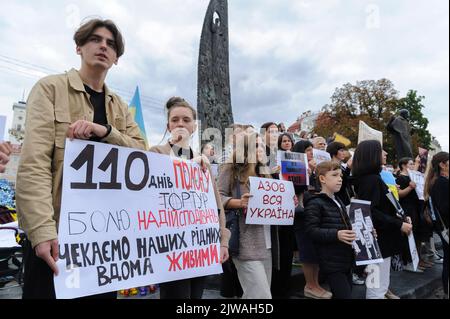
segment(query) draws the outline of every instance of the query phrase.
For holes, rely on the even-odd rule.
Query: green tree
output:
[[[373,128],[383,132],[383,147],[388,153],[388,161],[393,162],[395,154],[393,143],[391,136],[387,134],[386,125],[389,120],[396,112],[399,98],[398,93],[391,81],[387,79],[381,79],[376,81],[372,80],[359,81],[355,84],[348,83],[339,88],[337,88],[331,98],[331,104],[327,105],[323,107],[323,114],[318,118],[314,131],[318,134],[326,137],[331,136],[336,132],[345,136],[352,141],[352,147],[356,147],[358,140],[359,120],[363,121]]]

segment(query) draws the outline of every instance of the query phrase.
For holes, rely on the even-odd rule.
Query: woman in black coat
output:
[[[399,215],[395,206],[390,201],[387,196],[390,191],[380,176],[384,154],[380,142],[373,140],[360,142],[355,152],[352,169],[352,175],[354,179],[354,187],[357,198],[371,202],[371,211],[373,223],[377,233],[377,238],[381,253],[384,259],[383,263],[379,264],[380,270],[380,283],[379,288],[368,287],[366,291],[366,299],[383,299],[388,291],[390,280],[390,271],[391,257],[395,255],[400,254],[404,246],[407,245],[407,236],[412,230],[412,225],[404,220],[403,216]]]
[[[424,193],[426,199],[430,199],[434,209],[435,217],[435,222],[439,236],[441,237],[444,255],[442,278],[444,291],[448,299],[449,257],[449,244],[443,237],[441,233],[442,230],[449,227],[449,218],[450,214],[449,209],[449,154],[446,152],[440,152],[433,156],[430,170],[427,174]]]

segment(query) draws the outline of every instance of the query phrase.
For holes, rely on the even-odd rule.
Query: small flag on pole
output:
[[[135,121],[138,125],[140,129],[141,135],[144,139],[147,147],[148,147],[148,144],[144,121],[141,104],[140,99],[139,88],[137,87],[133,98],[129,106],[130,113],[131,113]]]

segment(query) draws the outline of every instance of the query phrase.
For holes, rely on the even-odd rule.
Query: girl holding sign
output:
[[[423,214],[423,201],[420,201],[415,190],[416,184],[411,179],[407,170],[415,170],[415,165],[412,158],[404,158],[399,161],[398,166],[400,170],[395,183],[400,186],[399,193],[400,203],[406,214],[411,218],[413,226],[413,230],[416,242],[416,247],[420,247],[421,240],[420,236],[421,235],[419,227],[421,223],[420,219],[420,215]],[[412,261],[408,247],[406,247],[405,251],[402,255],[403,259],[409,263],[405,268],[406,271],[422,273],[425,268],[429,268],[433,265],[421,259],[418,270],[414,271],[411,261]],[[423,238],[423,242],[427,239]],[[420,249],[418,251],[420,254]]]
[[[251,134],[244,137],[244,151],[235,148],[233,155],[233,163],[221,165],[219,172],[218,187],[225,209],[232,210],[238,210],[242,213],[239,217],[239,254],[233,259],[243,291],[242,299],[272,299],[270,290],[273,260],[278,264],[278,235],[275,228],[271,230],[271,225],[245,225],[245,213],[248,206],[250,195],[249,176],[272,178],[263,172],[268,168],[264,165],[267,161],[265,147],[259,134]],[[243,161],[237,159],[242,159],[243,154]]]
[[[442,242],[444,255],[442,278],[444,291],[448,300],[449,274],[449,246],[448,239],[449,217],[449,196],[448,198],[449,190],[449,153],[445,152],[440,152],[433,156],[432,162],[426,177],[425,188],[425,198],[430,199],[433,206],[436,217],[436,224],[439,225],[439,230],[438,234],[440,237]],[[441,231],[447,228],[447,236],[446,241]]]
[[[167,131],[171,133],[171,138],[165,145],[155,146],[149,150],[152,152],[169,155],[199,162],[204,169],[209,169],[209,164],[206,157],[195,154],[190,146],[192,135],[196,129],[196,119],[197,115],[195,109],[186,101],[179,97],[172,97],[166,104],[168,122],[167,125]],[[160,284],[160,295],[161,299],[201,299],[203,293],[205,276],[196,278],[181,280]],[[223,207],[220,198],[213,181],[214,190],[216,194],[217,206],[219,210],[219,222],[221,239],[220,242],[220,262],[223,263],[228,259],[228,249],[229,231],[225,226],[225,217]]]

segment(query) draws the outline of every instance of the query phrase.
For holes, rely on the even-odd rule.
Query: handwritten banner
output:
[[[57,264],[60,274],[54,278],[56,298],[74,298],[152,284],[221,273],[219,239],[218,212],[210,173],[204,173],[197,164],[172,158],[164,155],[93,142],[66,140],[61,211],[59,229],[59,260]]]
[[[309,185],[308,163],[306,154],[302,153],[291,152],[277,151],[277,161],[281,167],[280,174],[280,179],[293,182],[294,185],[298,186],[302,186]]]
[[[295,208],[294,199],[295,194],[294,187],[292,182],[270,179],[253,177],[249,177],[250,185],[250,194],[253,196],[249,200],[246,217],[246,224],[269,225],[293,225]]]

